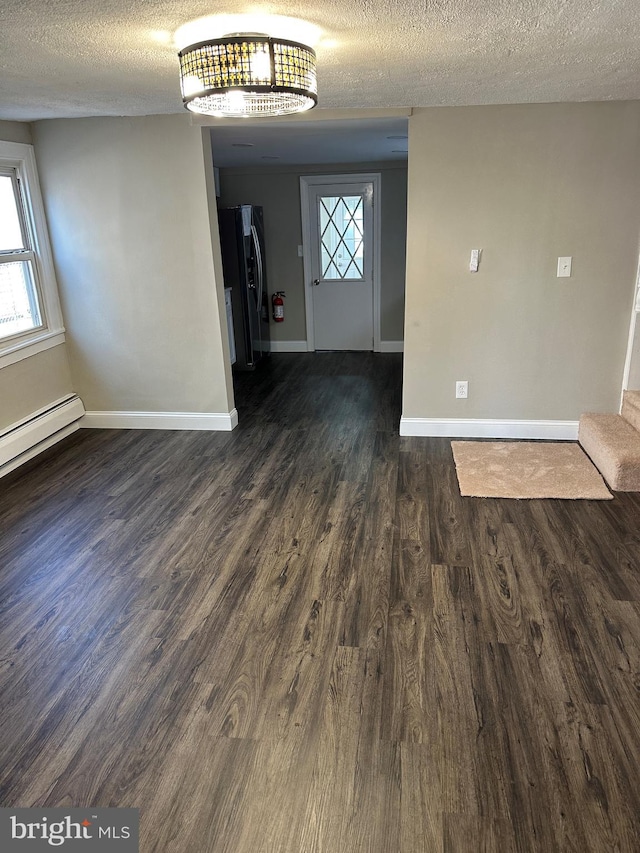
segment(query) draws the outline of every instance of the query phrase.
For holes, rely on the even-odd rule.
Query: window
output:
[[[42,325],[37,286],[34,271],[34,253],[31,247],[32,242],[25,218],[20,191],[20,183],[15,170],[0,170],[0,340],[37,328]]]
[[[0,368],[65,340],[51,256],[32,146],[14,143],[0,142]]]
[[[321,258],[323,279],[362,279],[363,275],[364,247],[363,198],[360,194],[355,196],[319,197],[320,212],[319,225],[321,232]]]

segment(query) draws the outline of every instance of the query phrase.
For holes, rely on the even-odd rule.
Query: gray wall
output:
[[[640,102],[596,103],[417,109],[410,120],[404,417],[551,419],[574,420],[585,410],[617,410],[637,265],[640,224]],[[34,134],[67,327],[73,380],[88,409],[195,411],[228,411],[232,403],[225,353],[226,333],[220,322],[219,268],[206,211],[214,209],[206,181],[211,179],[200,133],[183,115],[146,118],[63,120],[37,123]],[[287,289],[287,322],[273,331],[281,339],[304,340],[302,266],[295,249],[300,242],[298,175],[315,169],[222,173],[223,204],[258,203],[270,211],[276,186],[274,216],[267,215],[270,287]],[[49,357],[46,352],[2,372],[0,425],[11,423],[39,401],[20,397],[8,404],[18,386],[38,388]],[[51,370],[61,380],[50,399],[72,390],[58,351]],[[555,274],[558,255],[573,255],[573,277],[559,280]],[[0,132],[6,138],[28,138],[28,127],[3,122]],[[454,399],[455,379],[469,379],[471,393],[465,402]],[[479,274],[467,272],[471,248],[484,250]],[[384,327],[384,339],[400,338],[397,329]],[[23,374],[30,362],[36,374],[33,381]]]
[[[577,419],[583,410],[617,411],[634,290],[640,230],[640,102],[592,103],[418,109],[409,120],[409,189],[404,391],[403,416],[416,418]],[[572,278],[556,278],[557,257],[573,256]],[[471,248],[482,248],[481,270],[475,275],[468,272]],[[454,399],[454,382],[460,378],[469,380],[469,399]]]
[[[0,140],[28,144],[32,144],[31,124],[24,122],[16,122],[0,120]]]
[[[62,344],[0,369],[0,431],[25,418],[34,412],[44,408],[55,401],[73,392],[66,352],[65,344]],[[32,144],[31,126],[26,123],[0,121],[0,140],[28,144]]]
[[[64,343],[0,369],[0,430],[4,429],[74,392]]]
[[[272,340],[306,341],[303,260],[297,256],[297,246],[302,243],[300,196],[300,176],[324,173],[339,174],[373,171],[381,173],[382,234],[381,239],[381,340],[386,341],[401,341],[403,337],[406,226],[407,168],[379,164],[333,165],[328,166],[278,167],[221,169],[221,207],[243,204],[261,205],[264,209],[268,286],[270,294],[278,289],[286,292],[284,324],[271,324]]]
[[[209,220],[208,171],[209,144],[204,148],[201,128],[192,127],[186,114],[148,117],[56,120],[36,122],[33,130],[68,336],[71,373],[86,410],[108,411],[229,412],[233,405],[230,373],[225,362],[226,329],[220,325],[220,304]]]

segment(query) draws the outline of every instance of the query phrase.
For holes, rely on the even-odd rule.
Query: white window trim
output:
[[[0,141],[0,162],[5,166],[16,169],[23,187],[25,214],[28,218],[36,257],[34,262],[37,267],[41,303],[40,307],[43,323],[39,328],[0,342],[0,369],[65,341],[64,328],[52,255],[36,165],[33,145]]]

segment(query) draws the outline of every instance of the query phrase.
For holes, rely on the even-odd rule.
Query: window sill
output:
[[[59,345],[65,342],[64,328],[55,330],[45,330],[32,336],[25,340],[10,343],[3,347],[0,344],[0,369]]]

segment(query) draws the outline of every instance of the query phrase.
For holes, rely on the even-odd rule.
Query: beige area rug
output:
[[[613,498],[598,471],[578,444],[522,441],[451,441],[461,495],[465,496],[511,498],[522,499],[545,498],[605,500]]]

